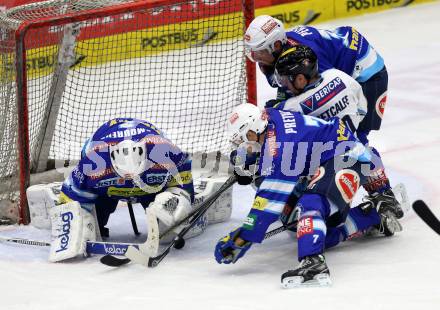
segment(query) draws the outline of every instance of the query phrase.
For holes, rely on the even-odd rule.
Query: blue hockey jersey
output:
[[[268,125],[259,164],[259,172],[264,178],[256,193],[252,208],[242,227],[241,238],[253,242],[261,242],[270,224],[277,220],[294,188],[299,177],[311,175],[315,172],[317,168],[327,161],[338,155],[345,154],[348,150],[358,146],[364,148],[338,118],[333,118],[328,121],[309,116],[303,115],[297,112],[270,109],[266,109],[268,120]]]
[[[117,118],[104,123],[85,144],[83,148],[80,161],[63,183],[61,191],[61,202],[72,200],[78,201],[82,204],[94,203],[101,196],[106,196],[116,200],[123,199],[129,199],[134,202],[141,202],[144,206],[152,202],[156,194],[162,192],[169,187],[178,187],[188,191],[193,201],[193,184],[191,170],[191,160],[189,156],[164,137],[163,133],[152,124],[146,121],[130,118]],[[145,142],[146,148],[147,169],[140,176],[140,180],[147,185],[148,192],[140,188],[130,179],[123,178],[117,174],[112,167],[108,145],[117,144],[125,139]]]
[[[297,26],[286,32],[288,40],[286,48],[293,45],[300,44],[310,47],[315,53],[318,59],[318,69],[320,73],[332,68],[340,70],[351,76],[359,82],[364,82],[370,78],[384,67],[384,60],[362,35],[354,28],[347,26],[339,27],[332,31],[319,29],[308,26]],[[265,74],[268,81],[273,87],[277,87],[273,77],[273,73],[274,69],[262,68],[263,73]]]

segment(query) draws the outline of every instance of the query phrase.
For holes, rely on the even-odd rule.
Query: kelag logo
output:
[[[371,8],[384,6],[389,5],[400,2],[400,0],[347,0],[347,6],[346,4],[347,12],[349,12],[353,10],[363,10]]]

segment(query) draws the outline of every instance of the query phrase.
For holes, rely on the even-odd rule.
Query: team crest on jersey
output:
[[[316,110],[324,105],[329,101],[336,96],[346,88],[346,86],[340,77],[336,77],[312,95],[300,103],[304,114],[308,114]]]
[[[350,203],[354,197],[360,185],[360,179],[359,175],[356,171],[349,169],[344,169],[336,173],[335,179],[337,187],[339,190],[342,197],[346,203]]]
[[[380,118],[383,118],[384,110],[386,105],[387,97],[387,92],[385,92],[377,99],[376,104],[376,111]]]

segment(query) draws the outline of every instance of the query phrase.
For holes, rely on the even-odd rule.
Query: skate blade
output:
[[[332,283],[329,274],[318,274],[312,279],[308,281],[304,282],[304,278],[301,276],[288,277],[284,278],[282,284],[283,288],[290,289],[290,288],[311,287],[323,287],[330,286]]]

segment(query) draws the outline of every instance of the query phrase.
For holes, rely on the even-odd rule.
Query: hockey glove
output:
[[[252,244],[251,242],[247,242],[241,246],[236,246],[235,241],[241,232],[241,228],[237,228],[228,235],[221,239],[219,241],[216,246],[215,251],[215,258],[218,263],[221,264],[223,263],[226,264],[234,263],[240,258],[248,251]]]
[[[234,168],[233,172],[237,179],[237,183],[241,185],[247,185],[251,184],[254,178],[254,174],[250,171],[250,166],[255,165],[260,154],[261,153],[255,152],[245,154],[241,154],[245,152],[239,152],[235,150],[230,153],[230,161]]]

